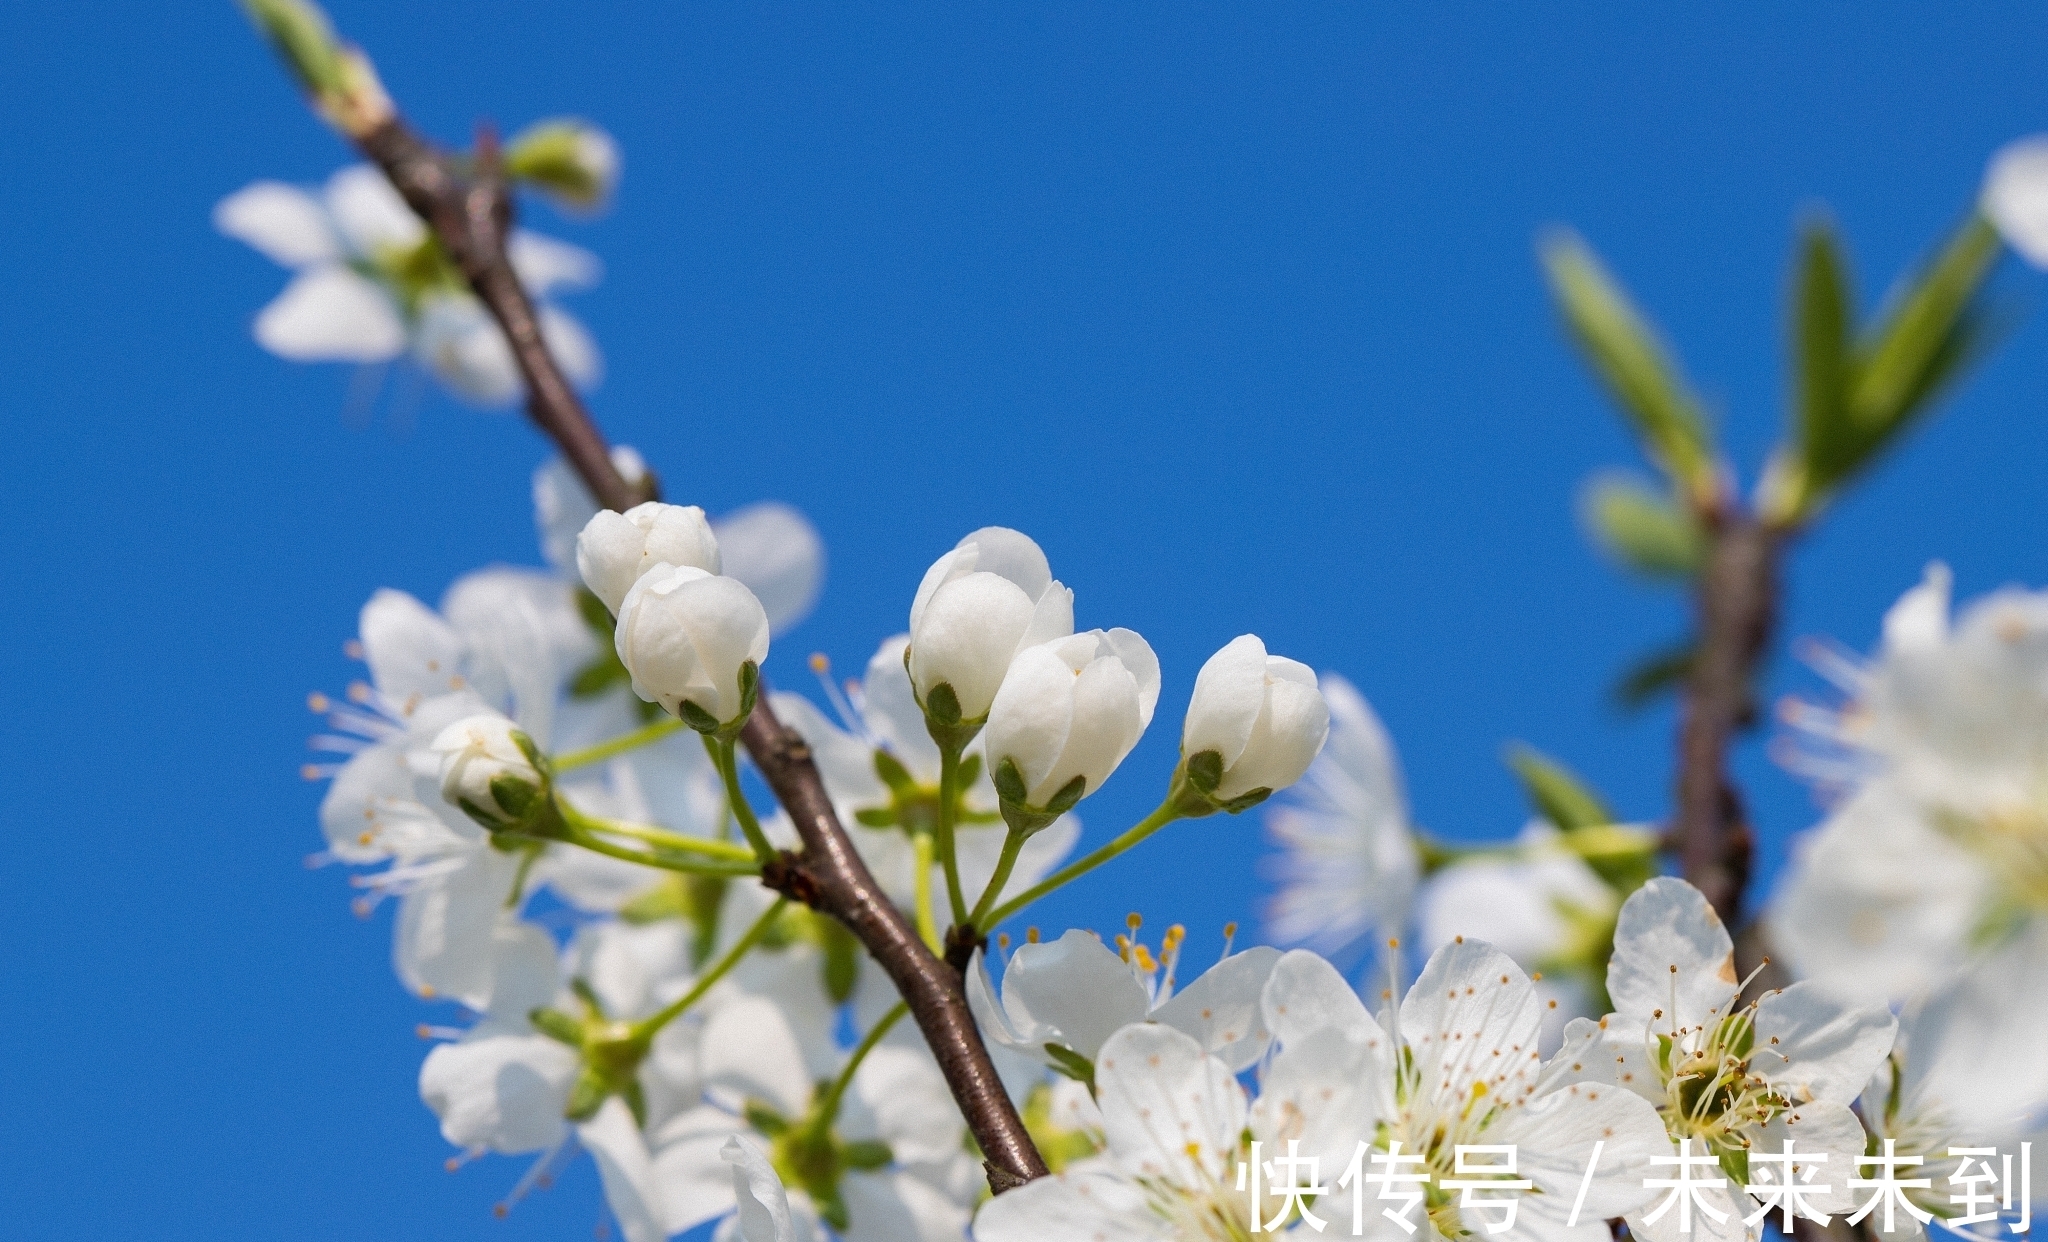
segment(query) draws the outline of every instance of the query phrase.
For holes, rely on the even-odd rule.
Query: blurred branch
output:
[[[653,489],[628,482],[611,462],[608,445],[545,343],[534,308],[508,257],[514,210],[493,130],[480,126],[476,152],[469,159],[441,150],[413,131],[389,100],[362,53],[335,40],[323,14],[302,0],[250,0],[249,9],[311,96],[315,108],[377,165],[433,233],[506,336],[526,386],[529,417],[555,443],[601,505],[620,511],[651,498]],[[904,917],[880,890],[840,824],[806,745],[776,719],[763,693],[741,737],[749,753],[794,823],[805,847],[766,869],[763,883],[834,917],[852,931],[890,977],[910,1007],[983,1154],[990,1186],[999,1193],[1048,1172],[1003,1086],[967,1007],[960,974],[929,952]]]

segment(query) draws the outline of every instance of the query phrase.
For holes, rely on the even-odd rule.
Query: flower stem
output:
[[[928,833],[912,833],[914,876],[914,914],[919,937],[935,955],[941,953],[941,942],[933,910],[932,899],[931,869],[933,865],[933,839]]]
[[[1183,816],[1170,796],[1155,811],[1110,842],[1053,874],[974,923],[977,928],[993,928],[1035,901],[1125,852],[1166,825]]]
[[[704,744],[722,778],[729,807],[759,860],[765,863],[774,859],[777,853],[766,837],[740,786],[734,740],[730,738],[721,738],[705,734]]]
[[[701,854],[710,858],[749,864],[756,860],[755,851],[729,842],[677,833],[656,827],[592,816],[574,809],[564,800],[561,804],[566,819],[584,831],[628,838],[676,852]]]
[[[819,1134],[828,1132],[842,1099],[857,1071],[867,1055],[878,1045],[888,1032],[909,1011],[907,1002],[900,1000],[884,1014],[851,1053],[847,1062],[814,1107],[812,1124]]]
[[[953,923],[964,926],[969,922],[968,910],[959,874],[955,845],[955,821],[959,796],[958,781],[961,755],[957,747],[941,746],[941,759],[939,803],[935,831],[937,854],[944,871]]]
[[[1007,884],[1029,835],[1012,830],[1007,833],[998,862],[989,882],[966,923],[969,928],[979,928]]]
[[[551,766],[557,772],[569,770],[601,762],[664,738],[685,727],[680,720],[672,717],[655,721],[643,727],[595,745],[568,752],[552,757]]]
[[[568,843],[611,857],[646,866],[678,873],[727,877],[758,876],[761,872],[760,864],[751,860],[740,862],[718,859],[694,860],[627,848],[609,842],[586,830],[573,829]]]
[[[668,1006],[636,1024],[636,1031],[649,1038],[669,1022],[687,1010],[738,964],[769,930],[788,903],[788,898],[778,898],[755,922],[741,938],[682,996]]]

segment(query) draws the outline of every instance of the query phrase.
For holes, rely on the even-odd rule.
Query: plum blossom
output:
[[[736,728],[752,705],[755,680],[769,648],[769,623],[761,604],[741,582],[693,567],[661,564],[635,582],[621,604],[615,635],[617,655],[631,676],[635,694],[694,724],[701,719],[704,730]]]
[[[258,343],[274,354],[297,361],[387,362],[407,353],[461,398],[482,406],[506,406],[516,401],[523,387],[505,337],[464,284],[461,275],[381,172],[364,164],[335,172],[319,194],[276,181],[257,181],[219,202],[213,220],[220,232],[244,242],[295,273],[289,285],[258,315],[253,329]],[[594,383],[602,370],[597,348],[579,322],[544,299],[550,292],[594,284],[600,268],[595,257],[573,246],[521,230],[510,239],[509,258],[521,281],[536,300],[543,336],[567,375],[581,386]]]
[[[1619,1087],[1653,1104],[1669,1135],[1666,1146],[1692,1145],[1743,1176],[1697,1191],[1699,1207],[1691,1214],[1692,1238],[1735,1242],[1756,1236],[1762,1225],[1758,1207],[1741,1189],[1752,1153],[1813,1152],[1815,1160],[1795,1162],[1794,1172],[1803,1182],[1808,1168],[1821,1175],[1806,1202],[1823,1215],[1845,1210],[1854,1203],[1846,1184],[1865,1148],[1863,1125],[1849,1108],[1891,1049],[1897,1021],[1884,1007],[1844,1004],[1813,983],[1798,983],[1741,1007],[1731,939],[1702,895],[1683,880],[1662,876],[1644,885],[1623,904],[1607,983],[1616,1011],[1597,1022],[1581,1018],[1569,1026],[1556,1061],[1568,1081]],[[1629,1214],[1631,1231],[1654,1242],[1682,1242],[1679,1212]]]
[[[1373,935],[1396,936],[1406,926],[1422,868],[1400,770],[1391,738],[1365,698],[1343,677],[1325,673],[1318,682],[1331,714],[1328,742],[1301,780],[1266,815],[1267,832],[1284,851],[1274,862],[1280,886],[1266,912],[1268,931],[1279,944],[1305,946],[1325,954],[1338,954]]]
[[[1172,1027],[1195,1039],[1203,1055],[1218,1057],[1234,1074],[1251,1066],[1263,1052],[1269,1036],[1260,1009],[1260,994],[1280,952],[1263,946],[1227,956],[1186,986],[1175,990],[1184,933],[1177,925],[1167,932],[1157,959],[1143,945],[1119,936],[1121,952],[1113,952],[1091,933],[1072,928],[1054,942],[1024,944],[1009,958],[999,998],[984,955],[967,977],[969,1003],[986,1038],[1085,1080],[1109,1036],[1131,1023],[1152,1022]]]
[[[969,534],[928,569],[917,591],[910,613],[908,667],[918,703],[930,714],[936,709],[931,695],[944,685],[950,698],[946,712],[957,722],[973,723],[985,719],[1012,660],[1024,649],[1073,633],[1072,591],[1053,579],[1044,552],[1027,536],[1009,528],[987,527]]]
[[[1312,670],[1299,662],[1268,654],[1262,641],[1254,635],[1242,635],[1211,656],[1199,672],[1184,725],[1182,751],[1193,779],[1198,773],[1194,762],[1208,753],[1217,756],[1219,776],[1202,791],[1224,806],[1248,805],[1299,780],[1320,751],[1329,730],[1330,715]]]
[[[658,564],[695,567],[715,576],[721,572],[719,546],[702,508],[646,502],[621,513],[605,510],[593,513],[576,541],[575,563],[582,581],[616,615],[631,587]]]
[[[1080,798],[1096,792],[1135,745],[1150,722],[1160,689],[1159,661],[1148,644],[1132,630],[1118,629],[1072,635],[1023,650],[1013,661],[990,708],[985,751],[1002,798],[1029,813],[1029,822],[1047,822]]]

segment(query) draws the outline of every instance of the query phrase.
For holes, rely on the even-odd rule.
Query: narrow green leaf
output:
[[[1525,794],[1538,814],[1562,831],[1614,823],[1615,819],[1604,800],[1570,769],[1526,744],[1514,743],[1508,747],[1505,758],[1522,782]]]
[[[1995,230],[1981,215],[1973,213],[1927,266],[1890,299],[1889,309],[1864,347],[1864,359],[1852,400],[1852,414],[1868,428],[1890,430],[1912,416],[1940,388],[1938,359],[1957,350],[1956,333],[1966,329],[1967,314],[1999,254],[2000,244]],[[1948,362],[1948,378],[1954,374],[1954,360]]]
[[[1853,299],[1846,268],[1832,226],[1823,220],[1810,224],[1805,230],[1794,291],[1793,342],[1798,439],[1808,487],[1824,488],[1848,469],[1858,453],[1858,436],[1850,415],[1848,400],[1855,373],[1852,340]]]
[[[1540,249],[1554,298],[1576,343],[1642,438],[1647,452],[1687,491],[1703,496],[1714,488],[1711,437],[1699,405],[1656,332],[1583,241],[1568,230],[1556,230],[1541,240]]]
[[[1588,481],[1581,494],[1582,519],[1591,537],[1625,568],[1654,577],[1689,579],[1697,575],[1705,559],[1706,541],[1695,519],[1663,492],[1644,481],[1621,471],[1597,475]]]
[[[1689,638],[1675,645],[1650,651],[1627,667],[1612,689],[1612,695],[1619,706],[1631,711],[1641,709],[1665,693],[1674,691],[1690,673],[1696,654],[1696,641]]]

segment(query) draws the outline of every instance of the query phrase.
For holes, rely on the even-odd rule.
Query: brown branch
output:
[[[762,695],[741,738],[799,833],[805,849],[766,869],[763,882],[842,921],[883,968],[909,1005],[981,1150],[991,1187],[997,1194],[1048,1172],[1002,1084],[968,1008],[959,974],[929,952],[900,911],[882,893],[839,822],[819,774],[800,738],[781,726]],[[529,394],[527,411],[536,425],[553,440],[602,505],[620,511],[649,498],[649,490],[625,481],[611,462],[607,444],[546,346],[532,304],[510,263],[507,249],[513,218],[513,203],[497,164],[495,139],[483,130],[473,167],[431,147],[394,113],[356,139],[361,152],[377,164],[431,229],[506,335]]]
[[[1727,927],[1737,927],[1751,863],[1752,837],[1741,794],[1728,771],[1728,754],[1733,738],[1754,721],[1753,682],[1775,629],[1782,534],[1730,503],[1707,520],[1709,551],[1695,596],[1699,644],[1685,698],[1678,745],[1677,811],[1674,829],[1683,876],[1706,896]]]

